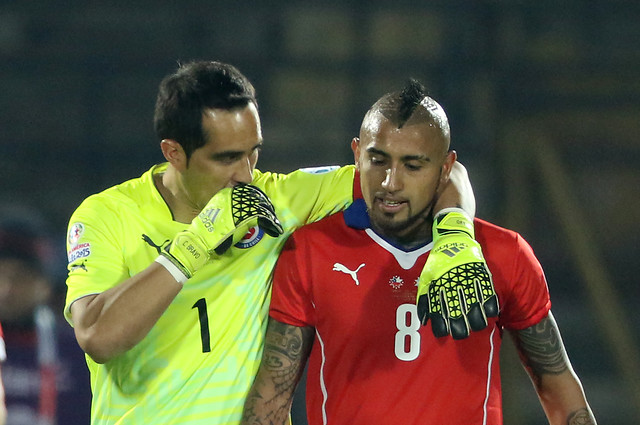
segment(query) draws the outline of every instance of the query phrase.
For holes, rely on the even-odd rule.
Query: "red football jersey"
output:
[[[529,245],[516,233],[480,220],[475,220],[476,238],[480,243],[493,277],[501,308],[500,317],[489,319],[489,325],[484,331],[474,332],[467,339],[455,341],[450,337],[434,338],[429,324],[423,327],[419,324],[415,305],[417,290],[416,283],[432,244],[407,253],[393,246],[372,231],[346,225],[345,216],[353,216],[353,211],[347,210],[300,229],[287,242],[275,270],[270,315],[277,320],[290,325],[315,327],[316,336],[309,360],[307,382],[307,412],[309,425],[436,424],[502,424],[502,416],[499,356],[503,328],[522,329],[534,325],[546,316],[550,308],[549,294],[543,272]]]

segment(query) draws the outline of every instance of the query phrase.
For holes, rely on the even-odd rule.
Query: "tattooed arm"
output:
[[[314,329],[309,327],[298,327],[282,323],[270,318],[269,320],[261,364],[254,382],[245,402],[241,425],[259,425],[266,424],[283,425],[287,423],[295,388],[301,377],[314,340]]]
[[[581,383],[572,368],[564,347],[559,330],[550,311],[548,316],[536,325],[520,331],[512,331],[511,334],[517,347],[520,358],[532,381],[547,417],[551,425],[588,425],[597,424],[585,397]]]

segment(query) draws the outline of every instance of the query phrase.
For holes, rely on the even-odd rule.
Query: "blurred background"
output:
[[[609,425],[636,424],[640,419],[639,295],[640,189],[640,3],[636,0],[540,0],[536,2],[508,0],[438,0],[422,1],[345,0],[341,2],[261,1],[59,1],[22,2],[0,1],[0,202],[38,211],[48,222],[47,232],[60,255],[52,273],[55,291],[54,310],[62,310],[65,266],[64,242],[68,217],[86,196],[141,174],[163,158],[153,132],[152,117],[157,87],[163,76],[174,71],[179,61],[215,59],[232,63],[250,78],[257,89],[265,141],[259,169],[287,172],[303,166],[351,163],[349,144],[369,106],[384,93],[400,88],[409,76],[420,79],[447,111],[452,129],[452,143],[469,172],[476,194],[478,216],[519,231],[530,242],[546,271],[556,316],[569,354],[598,420]],[[505,424],[540,424],[545,418],[529,381],[505,339],[503,361]]]

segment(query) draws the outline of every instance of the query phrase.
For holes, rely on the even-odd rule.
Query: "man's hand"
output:
[[[182,272],[187,279],[208,262],[213,255],[221,255],[234,244],[241,240],[251,227],[257,225],[272,237],[276,237],[284,233],[282,227],[275,213],[274,208],[267,196],[255,186],[244,184],[239,184],[231,188],[225,188],[215,194],[187,229],[177,234],[173,241],[161,253]]]
[[[471,330],[478,331],[487,327],[487,317],[496,317],[499,312],[499,305],[490,273],[488,269],[479,244],[475,241],[473,223],[464,213],[455,211],[439,217],[433,223],[433,247],[418,281],[417,309],[419,318],[424,326],[430,319],[433,332],[436,337],[446,336],[450,333],[454,339],[462,339],[468,337]]]

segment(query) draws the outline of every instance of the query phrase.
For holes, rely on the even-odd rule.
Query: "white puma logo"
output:
[[[365,263],[362,263],[357,269],[353,271],[348,269],[344,265],[339,263],[335,263],[333,267],[333,271],[339,271],[350,275],[356,284],[356,285],[360,285],[357,277],[357,273],[361,268],[365,266]]]

